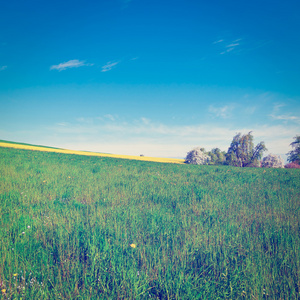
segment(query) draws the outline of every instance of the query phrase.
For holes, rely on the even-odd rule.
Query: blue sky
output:
[[[285,155],[291,149],[289,145],[296,134],[300,134],[300,36],[299,1],[198,1],[168,0],[164,1],[136,0],[64,1],[13,0],[0,2],[0,139],[73,149],[124,154],[170,157],[184,157],[191,148],[201,146],[209,150],[216,146],[226,151],[234,135],[238,132],[246,133],[252,129],[256,143],[265,141],[269,153]]]

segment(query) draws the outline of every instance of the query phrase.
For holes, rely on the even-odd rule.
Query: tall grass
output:
[[[3,299],[212,299],[299,299],[300,271],[300,189],[299,170],[289,169],[233,168],[235,167],[179,165],[127,160],[0,148],[0,282]]]

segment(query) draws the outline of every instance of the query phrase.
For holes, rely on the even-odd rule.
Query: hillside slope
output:
[[[140,156],[120,155],[114,154],[98,153],[96,152],[80,151],[63,149],[55,148],[44,146],[37,146],[28,144],[18,143],[14,143],[1,140],[0,143],[0,147],[6,147],[10,148],[30,150],[50,152],[58,153],[71,154],[91,156],[109,157],[114,158],[118,158],[136,160],[147,161],[167,163],[171,163],[184,164],[184,159],[166,158],[150,157]]]
[[[3,299],[221,299],[299,299],[300,265],[300,181],[299,170],[289,169],[238,168],[222,166],[201,166],[159,163],[115,158],[36,151],[1,147],[0,155],[0,286]]]

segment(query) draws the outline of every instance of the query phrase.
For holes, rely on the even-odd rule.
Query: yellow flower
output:
[[[12,275],[14,276],[15,277],[19,274],[16,273]]]
[[[131,244],[129,245],[133,248],[136,248],[136,245],[135,244]]]
[[[1,289],[2,293],[6,293],[6,289],[2,289],[2,291]]]

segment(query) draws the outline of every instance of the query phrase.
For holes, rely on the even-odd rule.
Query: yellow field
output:
[[[56,149],[44,147],[17,144],[2,142],[0,142],[0,147],[6,147],[20,149],[39,151],[50,152],[60,153],[71,154],[79,155],[94,156],[107,157],[116,158],[127,159],[144,161],[148,161],[166,163],[170,163],[183,164],[185,160],[181,159],[166,158],[148,157],[134,156],[126,155],[122,155],[108,154],[93,152],[80,151],[76,151],[64,149]]]

